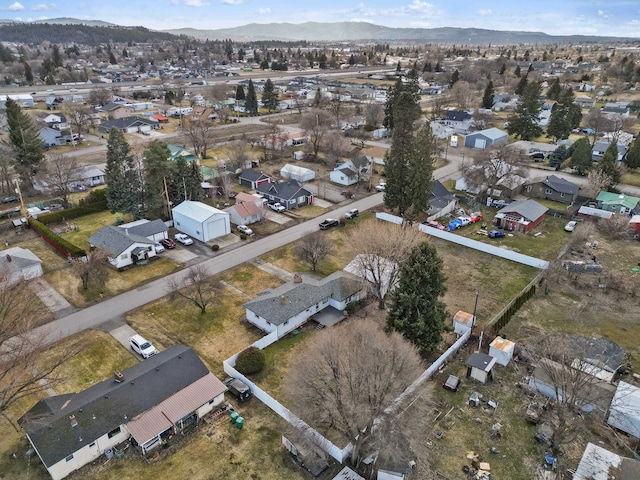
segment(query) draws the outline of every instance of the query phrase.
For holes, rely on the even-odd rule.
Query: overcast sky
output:
[[[51,3],[25,0],[14,1],[0,1],[0,18],[26,21],[62,17],[105,21],[121,25],[140,25],[153,29],[168,29],[189,27],[201,29],[215,29],[233,27],[250,23],[363,21],[391,27],[474,27],[500,30],[539,31],[554,35],[586,34],[591,35],[640,37],[640,0],[527,0],[465,0],[461,1],[445,0],[374,0],[370,1],[328,0],[317,2],[304,2],[288,0],[60,0]]]

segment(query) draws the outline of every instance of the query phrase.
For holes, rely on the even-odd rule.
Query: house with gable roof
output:
[[[497,212],[494,218],[494,225],[500,228],[512,231],[516,231],[526,233],[530,231],[542,221],[548,209],[548,208],[531,199],[514,202],[504,207]]]
[[[596,198],[598,209],[626,215],[631,215],[640,213],[640,198],[635,197],[621,193],[617,193],[601,191]]]
[[[280,338],[305,323],[314,315],[326,309],[333,309],[341,314],[349,303],[362,299],[366,294],[366,286],[357,276],[343,271],[338,271],[320,280],[306,275],[297,275],[294,280],[276,288],[259,293],[257,298],[244,304],[247,320],[265,332],[270,333],[275,331]]]
[[[115,372],[114,376],[77,393],[70,393],[44,398],[34,405],[18,422],[53,480],[62,479],[105,454],[113,453],[113,449],[128,440],[145,455],[169,443],[172,435],[185,432],[190,426],[197,426],[203,417],[223,403],[226,386],[212,374],[190,347],[175,345],[121,372]]]
[[[31,251],[20,247],[12,247],[4,250],[0,256],[0,270],[7,276],[2,280],[6,280],[10,285],[22,280],[29,280],[43,275],[42,260]]]
[[[460,133],[464,134],[468,133],[472,126],[473,122],[473,116],[469,113],[465,111],[453,110],[447,110],[443,122],[444,124],[454,129],[456,133]]]
[[[346,186],[354,185],[361,181],[368,181],[371,174],[371,162],[366,156],[362,155],[355,158],[339,164],[330,173],[330,180],[335,183]]]
[[[111,265],[118,269],[125,268],[133,264],[146,264],[150,258],[156,256],[155,245],[155,241],[149,239],[144,236],[130,232],[128,228],[122,228],[114,226],[105,226],[92,235],[88,240],[89,244],[95,248],[101,247],[107,250],[110,254],[108,260]]]
[[[262,184],[271,182],[271,177],[265,173],[261,172],[251,169],[245,169],[239,176],[239,184],[255,189]]]
[[[146,132],[160,128],[157,122],[140,117],[134,116],[128,116],[126,117],[120,118],[104,122],[98,126],[98,130],[102,133],[108,134],[112,127],[119,129],[124,133],[135,133]]]
[[[262,195],[270,203],[281,203],[285,208],[290,209],[312,204],[313,202],[313,194],[308,190],[304,188],[295,180],[278,183],[263,183],[257,186],[256,191]]]
[[[524,191],[526,194],[532,197],[550,200],[566,204],[572,204],[577,198],[580,188],[575,184],[565,179],[554,175],[550,175],[543,179],[538,179],[533,181],[525,186]]]

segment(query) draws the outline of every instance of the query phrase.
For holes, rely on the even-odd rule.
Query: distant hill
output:
[[[468,44],[566,43],[574,43],[615,42],[639,39],[611,37],[585,36],[581,35],[561,36],[548,35],[542,32],[502,31],[473,28],[458,28],[448,27],[425,29],[427,28],[393,28],[362,22],[347,22],[327,23],[308,22],[300,24],[282,23],[260,24],[250,24],[233,28],[213,30],[200,30],[192,28],[165,30],[169,33],[191,36],[200,39],[230,39],[236,41],[276,40],[287,41],[348,41],[353,40],[366,41],[408,41],[424,43]]]
[[[118,25],[100,20],[85,20],[73,18],[65,17],[61,17],[59,18],[55,18],[40,20],[36,20],[28,23],[42,24],[46,24],[77,25],[84,25],[96,27],[115,27]]]

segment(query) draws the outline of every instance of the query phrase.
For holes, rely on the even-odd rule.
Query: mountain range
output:
[[[176,35],[184,35],[203,40],[208,39],[230,39],[234,41],[303,41],[339,42],[356,41],[403,42],[469,45],[537,43],[545,44],[556,43],[607,43],[639,40],[632,38],[573,35],[566,36],[550,35],[542,32],[502,31],[477,28],[460,28],[452,27],[430,28],[392,28],[364,22],[343,22],[327,23],[307,22],[302,24],[282,23],[258,24],[254,23],[226,29],[206,30],[187,28],[165,30],[161,32]],[[64,25],[82,25],[94,27],[105,27],[122,28],[121,26],[98,20],[81,20],[73,18],[56,18],[26,23],[6,20],[0,20],[0,25],[57,24]]]

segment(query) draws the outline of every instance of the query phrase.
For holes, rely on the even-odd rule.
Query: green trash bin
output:
[[[236,424],[238,429],[242,429],[243,427],[244,422],[244,418],[242,417],[238,417],[236,420]]]
[[[116,458],[119,459],[123,459],[125,454],[124,450],[120,450],[114,449],[114,453]]]
[[[230,419],[231,423],[236,423],[237,419],[240,418],[237,412],[234,411],[230,413]]]

